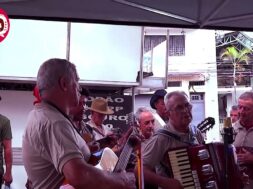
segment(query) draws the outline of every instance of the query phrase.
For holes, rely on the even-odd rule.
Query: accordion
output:
[[[178,148],[168,151],[167,155],[169,167],[169,174],[176,179],[180,181],[184,188],[185,189],[223,189],[227,188],[232,189],[241,189],[243,185],[240,178],[240,173],[236,162],[236,158],[233,147],[225,148],[223,143],[217,143],[213,143],[182,148]]]

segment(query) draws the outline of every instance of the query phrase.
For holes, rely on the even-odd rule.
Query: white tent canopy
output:
[[[4,9],[11,18],[27,18],[47,20],[55,20],[74,21],[100,23],[109,23],[133,25],[156,26],[180,27],[189,28],[203,28],[216,29],[239,30],[253,31],[253,0],[247,0],[240,1],[236,0],[156,0],[158,1],[150,0],[66,0],[0,0],[0,8]]]

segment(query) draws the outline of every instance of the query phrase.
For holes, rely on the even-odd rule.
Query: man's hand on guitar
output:
[[[110,134],[106,136],[108,139],[108,147],[111,148],[113,148],[116,144],[117,146],[117,142],[119,138],[118,137],[116,134],[112,133],[113,134]]]
[[[141,143],[143,140],[142,136],[138,134],[132,134],[134,135],[130,135],[129,140],[130,145],[135,149],[133,150],[137,150],[140,149]]]
[[[91,142],[87,143],[88,146],[91,152],[92,153],[96,152],[100,150],[100,144],[98,142],[94,141],[95,142]]]

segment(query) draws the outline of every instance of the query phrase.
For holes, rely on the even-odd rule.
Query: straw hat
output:
[[[109,108],[108,105],[107,101],[103,98],[98,98],[93,100],[90,108],[88,108],[89,110],[97,112],[103,114],[112,114],[115,112]]]

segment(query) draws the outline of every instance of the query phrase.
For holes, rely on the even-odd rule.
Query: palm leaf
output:
[[[246,48],[244,48],[239,54],[238,60],[238,64],[240,62],[246,62],[246,64],[249,64],[249,56],[247,55],[252,54],[252,51],[250,49]]]

